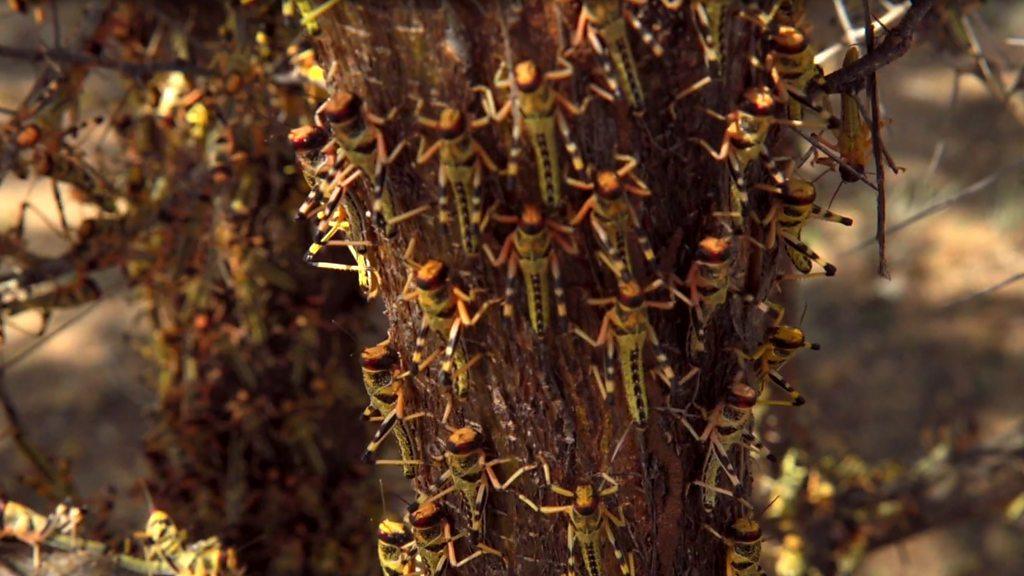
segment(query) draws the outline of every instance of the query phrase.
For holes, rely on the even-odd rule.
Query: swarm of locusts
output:
[[[780,244],[795,271],[778,280],[835,275],[836,268],[801,239],[811,217],[850,226],[852,221],[819,205],[814,183],[797,175],[797,160],[779,156],[774,147],[780,125],[804,130],[835,151],[818,161],[846,174],[862,173],[871,138],[853,94],[844,95],[839,115],[819,89],[825,74],[815,63],[799,0],[779,0],[763,11],[726,1],[652,1],[588,0],[581,2],[566,50],[551,57],[552,67],[531,59],[500,59],[492,75],[481,73],[468,105],[433,102],[424,92],[388,109],[331,83],[345,70],[327,71],[332,93],[318,108],[313,123],[293,129],[289,135],[310,191],[297,213],[316,233],[306,255],[314,267],[355,272],[368,299],[377,296],[379,245],[396,240],[396,229],[441,223],[466,259],[483,252],[490,264],[504,272],[504,289],[495,292],[463,282],[452,251],[443,246],[418,247],[414,236],[404,251],[408,273],[401,296],[416,312],[414,346],[402,351],[393,337],[362,352],[362,368],[369,404],[364,415],[378,424],[364,459],[401,468],[418,495],[405,518],[383,518],[377,533],[380,567],[385,575],[440,574],[471,562],[507,562],[486,523],[489,492],[508,491],[534,512],[565,516],[568,574],[607,574],[605,548],[610,548],[622,575],[637,574],[637,557],[622,544],[628,520],[614,500],[620,483],[601,469],[567,489],[553,484],[547,461],[525,462],[496,453],[485,440],[486,430],[476,422],[450,423],[474,382],[473,366],[487,359],[467,338],[488,314],[499,311],[507,323],[520,320],[543,342],[566,335],[594,347],[604,360],[591,371],[608,410],[616,410],[620,393],[633,426],[644,430],[655,410],[676,419],[706,451],[705,463],[691,484],[701,491],[707,529],[724,543],[729,575],[760,575],[760,530],[755,513],[724,521],[716,506],[723,495],[741,501],[742,478],[733,461],[736,451],[768,452],[753,433],[757,405],[801,406],[805,398],[779,371],[802,348],[818,349],[797,326],[786,324],[781,305],[745,294],[732,258],[747,243],[767,252]],[[644,200],[660,193],[644,182],[642,162],[627,151],[616,152],[614,165],[590,163],[577,143],[574,121],[596,106],[625,107],[638,122],[645,112],[646,89],[637,64],[640,40],[656,61],[665,52],[649,22],[664,32],[673,18],[695,23],[708,76],[678,89],[677,105],[721,79],[727,33],[743,28],[757,35],[763,48],[750,58],[752,81],[732,110],[707,112],[725,124],[720,142],[693,141],[727,170],[730,202],[713,215],[683,278],[660,270],[657,251],[642,222]],[[737,378],[717,406],[652,406],[647,392],[651,378],[673,393],[694,381],[709,333],[731,299],[738,299],[764,318],[762,342],[733,356]],[[606,308],[596,333],[576,324],[567,306],[566,272],[584,259],[596,261],[615,279],[619,290],[605,297],[590,294],[587,304]],[[660,340],[651,313],[679,306],[690,309],[689,365],[674,362]],[[429,174],[436,200],[416,206],[400,206],[388,173],[401,164]],[[417,444],[412,428],[425,419],[437,421],[446,432],[439,455]],[[526,474],[569,503],[537,503],[515,486]],[[575,102],[564,87],[583,65],[587,67],[587,96]],[[413,400],[427,393],[445,396],[443,413],[431,414]],[[507,154],[486,146],[485,131],[510,136]],[[398,459],[376,459],[376,453],[390,435],[398,448]],[[752,239],[744,225],[754,219],[765,232],[762,243]],[[535,170],[528,174],[521,166],[524,145],[532,151]],[[351,261],[332,259],[331,246],[346,248]],[[489,202],[489,180],[505,192]],[[402,133],[400,126],[417,126],[417,133]]]
[[[25,446],[25,480],[48,499],[74,495],[71,511],[32,511],[26,503],[7,502],[17,466],[3,467],[0,534],[34,547],[103,552],[122,568],[143,574],[206,575],[238,573],[241,562],[214,534],[240,550],[249,573],[338,573],[371,538],[346,526],[345,516],[360,514],[358,462],[360,422],[339,423],[335,415],[361,409],[344,387],[357,382],[344,359],[357,352],[324,310],[328,291],[339,310],[359,300],[357,291],[324,279],[288,248],[306,243],[304,228],[292,219],[298,197],[307,193],[296,174],[287,127],[312,121],[312,111],[327,95],[307,38],[296,35],[298,14],[282,18],[280,3],[210,5],[218,17],[202,20],[199,13],[152,11],[137,2],[86,2],[64,5],[60,29],[63,49],[49,64],[31,69],[39,76],[22,103],[0,117],[0,174],[37,179],[14,224],[0,235],[0,327],[9,340],[0,346],[9,383],[15,365],[66,324],[92,311],[100,299],[130,292],[141,307],[122,312],[147,329],[133,333],[132,342],[152,364],[152,428],[145,437],[122,442],[145,450],[153,475],[149,483],[159,508],[140,518],[131,551],[110,534],[93,531],[104,523],[105,501],[74,486],[74,470],[49,461],[44,449]],[[101,119],[87,114],[82,85],[99,77],[116,96]],[[30,23],[34,11],[43,30],[51,29],[50,3],[30,2],[23,17],[6,11],[3,17]],[[21,431],[1,416],[4,442]],[[97,57],[127,70],[123,76],[94,64]],[[16,395],[3,405],[17,414]],[[343,438],[324,441],[324,429]],[[61,54],[85,55],[63,62]]]
[[[109,119],[127,146],[128,168],[110,182],[69,143],[82,127],[64,128],[66,96],[81,87],[71,74],[44,83],[4,129],[4,170],[45,175],[83,191],[101,212],[74,231],[59,223],[72,248],[45,279],[19,273],[46,260],[25,248],[23,219],[35,212],[27,202],[18,225],[0,239],[16,270],[0,278],[3,314],[76,306],[101,296],[93,271],[121,267],[134,285],[165,305],[149,309],[157,334],[145,349],[161,367],[157,392],[166,419],[147,441],[155,467],[173,486],[164,496],[190,502],[227,479],[240,482],[241,492],[193,513],[210,522],[273,502],[274,524],[309,536],[360,514],[323,505],[345,486],[342,447],[331,452],[313,432],[332,406],[351,409],[345,395],[312,374],[337,373],[341,357],[358,356],[368,404],[362,415],[376,427],[362,460],[399,467],[416,494],[403,517],[382,517],[375,537],[383,575],[440,575],[469,563],[507,563],[499,541],[489,497],[504,491],[524,514],[546,514],[564,521],[565,563],[569,574],[643,573],[617,479],[601,466],[561,487],[541,453],[528,462],[497,453],[484,425],[462,417],[459,406],[480,384],[475,374],[488,356],[473,337],[492,315],[529,327],[550,362],[566,340],[586,362],[607,411],[620,411],[641,432],[658,416],[687,431],[706,457],[687,485],[700,494],[702,523],[721,542],[728,575],[762,575],[759,517],[744,500],[740,452],[769,453],[754,434],[758,406],[800,406],[806,399],[780,372],[799,350],[818,349],[770,298],[781,281],[835,275],[837,268],[806,243],[801,233],[812,218],[849,226],[854,222],[820,205],[814,180],[777,146],[784,126],[819,144],[811,164],[860,180],[873,142],[856,93],[842,94],[838,113],[821,88],[825,74],[816,64],[801,0],[774,0],[759,8],[728,0],[587,0],[564,3],[566,47],[543,61],[506,55],[476,74],[462,103],[438,102],[425,86],[405,102],[382,104],[339,86],[344,69],[320,67],[308,44],[290,44],[280,60],[269,29],[241,42],[243,9],[223,24],[224,45],[209,74],[157,73],[128,87],[125,98],[141,113]],[[706,110],[721,137],[685,141],[721,170],[724,204],[699,218],[701,229],[678,274],[668,273],[644,220],[648,199],[667,192],[647,183],[641,153],[616,149],[605,163],[585,155],[578,123],[588,112],[618,110],[620,120],[639,127],[657,91],[640,73],[666,55],[666,36],[688,26],[706,76],[670,88],[673,109],[689,105],[724,79],[726,62],[742,61],[747,84],[730,110]],[[105,552],[124,570],[183,576],[239,573],[236,552],[214,536],[194,540],[164,511],[151,507],[138,554],[82,538],[83,510],[67,502],[46,516],[15,502],[0,500],[0,534],[32,546]],[[386,286],[384,254],[401,254],[406,276],[397,300],[412,313],[408,326],[393,326],[387,339],[356,354],[331,339],[324,294],[309,288],[325,269],[356,274],[362,295],[371,300]],[[711,341],[734,303],[760,318],[760,342],[719,359],[735,374],[715,405],[700,405],[696,391]],[[793,270],[756,295],[747,290],[737,259],[749,249],[782,254]],[[344,565],[328,544],[311,549],[276,548],[267,563],[285,574]],[[571,294],[567,273],[589,267],[603,270],[618,288],[605,294]],[[287,0],[284,8],[315,38],[321,18],[342,3]],[[302,254],[287,253],[288,237],[269,209],[286,203],[309,235]],[[105,22],[99,43],[111,36],[140,52],[149,50],[127,23],[139,16],[127,9]],[[684,350],[662,344],[657,317],[681,308],[689,318]],[[397,166],[424,175],[426,201],[412,206],[393,174]],[[458,269],[470,257],[500,271],[500,288]],[[452,242],[449,247],[415,242],[415,229],[436,224]],[[603,309],[595,327],[572,314],[571,300]],[[732,59],[730,36],[756,37],[755,52]],[[289,543],[288,536],[252,525],[236,542],[263,537]],[[435,444],[419,445],[417,428],[430,420],[441,433]],[[169,42],[183,61],[191,56],[182,31]],[[292,164],[302,178],[284,178],[266,168]],[[178,166],[159,163],[172,152],[192,159]],[[436,414],[421,403],[426,395],[444,399]],[[569,86],[583,78],[587,94],[576,101]],[[521,489],[524,477],[541,487],[539,498]],[[240,1],[247,10],[267,10],[271,2]],[[398,458],[379,458],[393,441]],[[208,228],[198,246],[183,241]],[[292,130],[275,136],[273,118]],[[694,397],[683,405],[653,399]],[[263,358],[261,346],[283,351]],[[289,189],[302,183],[301,201]],[[184,452],[199,452],[183,467]]]

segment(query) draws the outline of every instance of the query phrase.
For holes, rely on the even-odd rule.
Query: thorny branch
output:
[[[873,32],[869,16],[866,39],[869,47],[868,53],[857,61],[826,76],[821,88],[828,93],[840,93],[858,90],[864,85],[868,77],[879,69],[901,57],[908,51],[912,43],[915,31],[925,16],[934,6],[935,0],[915,0],[907,13],[874,50],[870,49]]]

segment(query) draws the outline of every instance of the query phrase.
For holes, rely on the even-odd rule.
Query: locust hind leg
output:
[[[440,383],[442,387],[446,387],[451,379],[455,354],[455,349],[462,324],[461,319],[457,317],[453,320],[445,348],[444,358],[441,368],[441,372]],[[464,397],[468,390],[456,390],[456,395],[460,397]]]
[[[617,543],[612,525],[615,522],[611,519],[614,515],[610,511],[606,511],[609,521],[605,523],[605,532],[614,555],[618,563],[623,576],[631,576],[631,572],[630,565],[626,557],[622,552]],[[616,520],[623,520],[620,515]]]
[[[622,99],[622,94],[621,88],[615,77],[614,66],[608,54],[608,50],[594,29],[589,29],[587,35],[595,54],[601,66],[604,73],[605,79],[615,99]]]
[[[824,270],[826,276],[834,276],[838,269],[832,264],[828,262],[811,249],[808,245],[798,238],[791,235],[785,235],[784,239],[788,245],[811,260],[819,264]]]
[[[654,330],[653,326],[648,326],[648,337],[652,348],[655,354],[656,365],[655,369],[660,378],[667,386],[671,390],[675,388],[678,384],[675,371],[670,365],[668,357],[660,343]]]
[[[845,226],[853,226],[853,221],[851,218],[843,216],[823,207],[814,204],[812,208],[812,213],[818,217],[824,220],[841,224]]]
[[[574,551],[576,544],[576,540],[575,531],[570,521],[567,528],[568,563],[568,576],[575,576],[575,558]]]
[[[420,327],[417,333],[411,363],[409,370],[411,376],[417,375],[424,351],[426,347],[426,342],[430,326],[428,317],[424,314]]]
[[[655,56],[659,58],[663,56],[665,51],[652,30],[645,25],[638,17],[629,11],[624,9],[623,16],[630,25],[640,36],[642,41],[651,51]]]
[[[568,122],[562,112],[556,111],[555,113],[557,125],[562,137],[565,148],[570,157],[573,168],[576,172],[580,172],[585,168],[585,163],[577,143],[573,140]]]
[[[559,326],[563,332],[567,329],[568,321],[567,307],[565,291],[558,256],[553,251],[550,257],[550,263],[553,282],[553,290],[556,307],[556,314],[559,321]]]

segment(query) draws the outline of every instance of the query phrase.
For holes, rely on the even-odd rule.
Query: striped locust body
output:
[[[318,113],[330,126],[333,137],[339,149],[336,162],[344,160],[356,168],[370,183],[372,194],[372,210],[376,223],[384,232],[385,236],[390,237],[396,232],[393,221],[398,215],[385,185],[385,169],[404,148],[405,141],[398,145],[389,155],[382,128],[386,120],[365,109],[362,99],[357,95],[342,91],[329,99],[319,108]]]
[[[472,132],[490,124],[490,116],[468,121],[463,113],[452,108],[444,108],[438,120],[427,118],[417,113],[418,122],[423,126],[438,133],[440,139],[428,148],[425,139],[421,140],[416,162],[422,166],[435,155],[439,156],[438,182],[442,192],[439,198],[440,219],[443,224],[448,221],[448,195],[453,199],[463,249],[468,253],[476,253],[479,246],[479,228],[482,217],[482,203],[480,188],[484,171],[497,172],[497,166],[481,145],[472,136]],[[417,111],[423,106],[421,101],[417,106]]]
[[[413,541],[413,536],[402,522],[386,519],[378,524],[377,543],[378,559],[383,576],[411,576],[415,574],[415,564],[406,549]]]
[[[144,549],[144,554],[147,560],[155,561],[176,576],[218,576],[239,573],[234,550],[223,546],[217,536],[190,543],[187,540],[187,533],[179,529],[167,514],[160,510],[153,510],[148,518],[145,533],[148,542]]]
[[[516,225],[516,229],[506,237],[498,256],[494,257],[489,248],[485,247],[488,258],[495,267],[505,266],[507,270],[505,300],[502,313],[508,318],[512,315],[517,272],[521,277],[525,287],[530,324],[536,334],[544,334],[551,324],[551,294],[554,295],[556,313],[559,319],[565,321],[567,311],[559,257],[554,248],[556,244],[565,253],[573,255],[578,254],[578,248],[571,239],[572,227],[563,225],[545,217],[541,207],[528,203],[519,217],[492,213],[490,218],[500,222]]]
[[[455,491],[462,495],[470,511],[472,532],[479,532],[483,531],[483,514],[489,490],[505,490],[523,474],[537,466],[532,464],[523,466],[518,469],[503,482],[499,481],[494,468],[512,459],[502,458],[488,460],[483,444],[483,435],[472,428],[464,427],[452,430],[445,444],[444,459],[448,469],[439,477],[442,482],[449,481],[451,486],[440,494]]]
[[[781,99],[787,99],[788,117],[793,120],[802,120],[805,106],[811,103],[806,99],[809,95],[808,88],[814,83],[820,82],[823,78],[821,69],[814,62],[815,52],[802,31],[794,26],[781,26],[770,35],[769,44],[768,69],[780,92]],[[821,112],[826,112],[816,106]]]
[[[624,7],[622,0],[586,0],[583,5],[572,42],[574,47],[581,45],[586,38],[602,63],[608,83],[616,97],[623,98],[634,112],[641,112],[645,105],[644,94],[627,31],[627,20],[637,28],[641,29],[640,21]],[[653,42],[653,33],[643,30],[645,41]],[[663,49],[655,43],[652,48],[659,57],[663,53]]]
[[[590,225],[603,249],[616,268],[616,273],[626,278],[635,277],[637,271],[633,263],[628,237],[633,234],[648,265],[654,267],[655,255],[649,239],[640,223],[639,217],[631,201],[631,197],[645,198],[651,196],[651,190],[633,172],[639,163],[631,156],[617,155],[616,159],[622,164],[615,170],[601,170],[596,174],[592,183],[567,178],[567,183],[574,188],[592,193],[569,223],[573,226],[579,226],[589,214]]]
[[[696,140],[715,160],[727,162],[736,188],[734,195],[738,196],[733,209],[742,211],[745,207],[747,189],[746,172],[751,163],[760,162],[776,183],[782,185],[785,181],[785,177],[769,153],[768,144],[768,137],[772,127],[777,124],[800,125],[799,121],[779,119],[775,116],[777,101],[768,86],[749,88],[744,94],[737,109],[724,116],[716,116],[727,123],[720,148],[716,150],[703,140]]]
[[[688,350],[692,356],[704,351],[705,328],[717,309],[728,299],[731,263],[730,254],[731,241],[729,237],[708,236],[700,241],[696,257],[692,263],[684,283],[689,289],[689,302],[693,309],[695,316],[691,322],[691,328],[688,340]]]
[[[583,562],[583,573],[587,576],[605,576],[603,550],[605,540],[612,549],[622,576],[633,576],[636,572],[633,554],[624,555],[619,548],[615,538],[615,528],[621,528],[627,525],[620,506],[618,514],[613,513],[603,500],[616,493],[619,486],[608,474],[601,474],[602,479],[610,485],[604,488],[587,483],[580,484],[571,490],[549,483],[548,489],[561,496],[572,499],[572,504],[553,506],[539,506],[524,496],[520,496],[521,500],[534,510],[549,515],[564,514],[568,517],[567,538],[569,551],[568,560],[568,574],[576,574],[576,550]],[[545,466],[545,478],[550,476]]]
[[[773,247],[775,235],[782,240],[787,254],[797,270],[803,274],[808,274],[812,268],[812,262],[818,263],[829,277],[837,272],[835,266],[826,261],[809,247],[801,238],[802,231],[805,225],[812,216],[847,226],[853,225],[852,219],[837,214],[816,204],[816,191],[812,183],[792,176],[781,188],[767,187],[766,189],[776,194],[777,203],[773,206],[765,220],[772,223],[777,234],[769,233],[768,248]]]
[[[402,295],[402,300],[418,302],[422,314],[422,320],[417,335],[414,352],[411,361],[410,372],[414,375],[418,372],[427,344],[428,334],[432,332],[445,339],[444,357],[441,368],[442,374],[442,385],[455,376],[455,394],[463,398],[469,391],[468,368],[472,362],[467,362],[462,351],[456,349],[462,327],[476,325],[495,300],[484,301],[473,314],[469,308],[474,299],[473,294],[468,294],[449,282],[447,265],[437,260],[431,260],[421,265],[411,261],[409,256],[416,243],[411,242],[405,258],[415,270],[410,275]]]
[[[648,318],[647,308],[669,309],[674,306],[674,301],[661,302],[645,299],[645,293],[661,284],[657,281],[645,290],[632,280],[620,284],[618,296],[613,298],[593,299],[587,302],[594,305],[614,304],[605,314],[597,338],[592,338],[578,326],[573,331],[594,348],[604,347],[606,352],[604,380],[601,384],[602,395],[614,388],[616,355],[630,415],[635,424],[641,428],[646,426],[649,414],[646,386],[646,373],[643,356],[649,343],[652,348],[656,358],[655,374],[670,388],[677,384],[676,374],[669,364],[665,353]]]
[[[820,345],[807,341],[803,332],[800,328],[779,324],[775,324],[767,328],[766,335],[766,342],[759,347],[752,355],[740,354],[740,357],[753,362],[760,387],[759,394],[763,393],[767,384],[771,383],[777,386],[789,394],[794,405],[800,405],[804,403],[804,399],[779,373],[780,368],[791,359],[797,351],[804,349],[819,350]]]
[[[558,57],[559,68],[542,74],[533,60],[525,60],[516,64],[511,75],[503,78],[507,69],[503,63],[495,75],[494,83],[497,87],[511,90],[513,81],[518,91],[518,97],[509,99],[501,109],[497,110],[489,90],[484,89],[484,106],[491,118],[500,122],[509,117],[517,105],[522,121],[512,126],[513,142],[506,173],[511,180],[518,172],[518,159],[520,147],[521,132],[524,128],[534,152],[538,187],[543,204],[549,208],[559,207],[563,200],[562,184],[563,178],[559,152],[559,132],[574,170],[583,170],[584,162],[578,147],[571,137],[567,116],[578,116],[584,113],[591,99],[588,95],[581,105],[577,106],[555,89],[554,83],[572,78],[574,68],[566,59]]]
[[[367,456],[372,456],[386,436],[393,435],[398,445],[401,456],[403,473],[406,478],[413,478],[417,471],[417,451],[407,424],[412,415],[405,414],[406,390],[403,380],[408,374],[396,374],[399,360],[387,340],[375,346],[363,350],[361,357],[363,383],[369,398],[369,405],[363,413],[364,418],[377,418],[381,420],[380,426],[366,450]]]
[[[704,527],[727,545],[726,561],[726,576],[765,576],[765,572],[760,565],[762,532],[757,521],[747,518],[739,518],[730,525],[727,536],[723,536],[706,524]]]
[[[454,542],[465,534],[453,536],[449,514],[445,508],[433,502],[435,497],[426,501],[412,505],[407,516],[407,522],[411,526],[413,539],[423,570],[418,572],[427,576],[439,576],[445,573],[447,568],[459,568],[485,554],[491,554],[500,557],[500,553],[486,545],[478,543],[474,552],[461,559],[457,557]]]
[[[753,417],[752,408],[756,404],[758,395],[757,391],[744,384],[738,383],[732,386],[726,398],[713,410],[705,428],[699,439],[708,443],[707,455],[702,471],[702,505],[705,511],[710,514],[714,511],[719,491],[718,484],[720,473],[724,469],[734,486],[740,481],[729,462],[729,453],[733,446],[739,445],[748,433],[747,428]]]

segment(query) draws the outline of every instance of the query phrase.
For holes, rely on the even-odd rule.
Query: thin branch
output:
[[[215,71],[199,67],[182,60],[163,62],[126,62],[88,54],[69,51],[64,49],[34,49],[20,48],[0,45],[0,58],[8,58],[32,62],[49,61],[74,64],[79,64],[115,70],[131,76],[145,76],[167,71],[179,71],[196,76],[205,76],[216,75]]]
[[[55,470],[51,466],[46,457],[29,442],[25,436],[21,421],[4,382],[4,366],[0,365],[0,410],[7,422],[7,428],[1,431],[0,437],[9,435],[17,449],[41,476],[59,497],[67,496],[70,492]]]
[[[974,196],[988,188],[1000,178],[1004,173],[1024,166],[1024,159],[998,169],[994,172],[972,184],[956,195],[924,209],[894,225],[887,228],[885,233],[889,236],[927,217],[944,210],[960,200]],[[864,241],[844,253],[844,255],[848,255],[874,244],[876,240],[872,238]]]
[[[867,75],[867,93],[871,103],[871,118],[872,150],[874,159],[877,196],[876,211],[876,240],[878,247],[878,275],[890,279],[886,254],[886,237],[885,233],[887,205],[885,182],[885,168],[883,164],[880,122],[880,108],[877,85],[877,72],[873,70]],[[865,34],[866,54],[865,58],[871,58],[875,51],[875,41],[870,0],[863,0],[865,22],[864,26]]]
[[[843,31],[845,42],[849,45],[857,44],[859,40],[853,29],[852,23],[845,5],[845,0],[833,0],[835,10],[838,21]]]
[[[795,133],[808,142],[811,146],[824,154],[839,165],[852,173],[857,175],[859,179],[874,190],[878,190],[876,184],[867,179],[865,175],[859,170],[851,166],[837,154],[821,143],[816,135],[808,136],[804,134],[794,127],[790,127]]]
[[[828,93],[838,93],[859,90],[869,75],[902,56],[909,50],[917,27],[934,5],[935,0],[914,0],[906,14],[877,47],[855,62],[836,71],[825,77],[821,89]],[[869,21],[864,31],[873,35],[874,30]]]
[[[12,368],[35,352],[50,341],[54,337],[61,332],[69,328],[95,310],[104,300],[102,298],[83,305],[82,309],[63,323],[55,328],[48,330],[41,336],[35,339],[31,343],[10,356],[0,359],[0,371]],[[124,289],[123,285],[115,289],[107,291],[103,296],[107,298],[119,295]],[[101,273],[108,268],[95,271],[94,275]]]
[[[1024,279],[1024,272],[1019,272],[1003,280],[996,284],[978,292],[975,292],[952,302],[945,306],[943,310],[947,311],[958,307],[962,305],[987,296],[999,290]]]
[[[888,9],[886,13],[873,24],[877,32],[888,26],[905,13],[910,6],[910,2],[904,2]],[[836,42],[816,54],[814,60],[815,64],[821,65],[833,57],[841,53],[844,49],[850,46],[843,42]],[[857,44],[862,43],[864,36],[864,32],[861,28],[853,31],[852,43]]]

